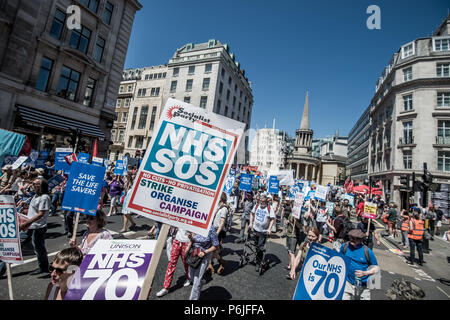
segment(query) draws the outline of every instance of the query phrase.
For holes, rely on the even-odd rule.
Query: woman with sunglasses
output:
[[[80,249],[84,257],[86,255],[99,239],[104,239],[108,240],[113,238],[109,231],[103,228],[107,223],[107,218],[105,213],[101,210],[97,210],[96,216],[86,215],[86,222],[87,230],[84,234],[80,245],[77,246],[77,242],[76,237],[73,241],[72,238],[69,243],[71,247],[78,247]]]
[[[290,279],[294,280],[296,276],[296,271],[299,266],[300,271],[301,270],[308,251],[312,243],[317,242],[319,238],[320,233],[317,227],[309,227],[307,230],[307,237],[303,243],[301,244],[298,252],[293,263],[293,265],[291,265],[290,272],[289,277],[290,275]]]
[[[83,256],[80,251],[76,248],[66,248],[59,252],[58,252],[49,268],[51,280],[47,288],[44,300],[63,300],[68,289],[68,284],[70,283],[71,277],[74,273],[83,260]]]

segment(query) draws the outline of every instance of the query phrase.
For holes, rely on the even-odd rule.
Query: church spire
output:
[[[307,90],[306,96],[303,113],[301,122],[300,129],[309,129],[309,105],[308,92]]]

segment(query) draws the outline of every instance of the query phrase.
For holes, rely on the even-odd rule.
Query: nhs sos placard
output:
[[[302,270],[293,299],[294,300],[341,300],[344,292],[346,281],[346,274],[350,263],[348,258],[338,252],[316,243],[312,243],[303,264]]]
[[[138,172],[128,207],[129,210],[152,219],[188,230],[206,236],[214,214],[214,210],[224,186],[226,174],[229,170],[244,130],[245,124],[219,115],[174,99],[168,99],[150,144]]]

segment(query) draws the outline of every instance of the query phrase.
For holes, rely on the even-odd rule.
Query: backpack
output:
[[[364,253],[366,258],[367,263],[370,267],[370,262],[369,249],[366,245],[363,245],[364,249]],[[346,242],[343,249],[343,254],[345,255],[347,251],[349,244],[349,242]]]
[[[338,219],[342,221],[342,226],[337,235],[337,238],[347,240],[349,240],[348,235],[349,231],[356,228],[356,226],[351,222],[349,218],[345,217],[342,217],[342,218],[338,216],[334,221],[336,222],[337,218]]]
[[[223,229],[223,231],[225,231],[229,230],[229,225],[230,219],[229,219],[231,212],[232,214],[232,209],[230,205],[227,203],[225,204],[223,204],[219,209],[219,210],[226,206],[227,210],[227,215],[225,219],[225,223]]]

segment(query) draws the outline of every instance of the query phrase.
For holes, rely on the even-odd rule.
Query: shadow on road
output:
[[[202,291],[200,296],[200,300],[231,300],[232,296],[229,291],[222,287],[216,286],[212,286]]]

